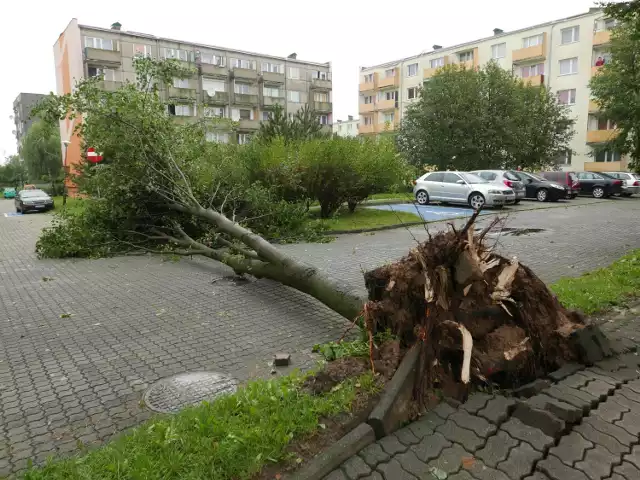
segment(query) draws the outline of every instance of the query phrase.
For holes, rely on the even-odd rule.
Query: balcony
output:
[[[272,83],[276,83],[281,84],[285,83],[285,75],[283,74],[271,72],[262,72],[262,75],[263,81]]]
[[[320,112],[331,112],[332,110],[332,103],[330,102],[322,102],[314,101],[313,104],[314,110]]]
[[[541,35],[543,35],[543,40],[541,44],[534,46],[519,49],[512,52],[512,63],[519,63],[531,60],[542,59],[546,59],[546,52],[547,36],[546,32]]]
[[[234,96],[234,103],[238,104],[247,105],[254,105],[258,104],[258,95],[256,94],[247,94],[235,93]]]
[[[332,88],[332,84],[331,80],[327,79],[312,78],[311,88],[313,89],[322,90],[331,90]]]
[[[395,69],[395,75],[394,75],[390,77],[380,78],[378,81],[378,88],[392,87],[396,87],[399,86],[400,76],[398,70],[399,69]]]
[[[200,70],[202,75],[218,77],[228,77],[230,71],[225,67],[215,65],[211,64],[203,63],[200,66]]]
[[[598,73],[602,68],[602,66],[592,66],[591,73],[591,75],[592,77],[598,74]]]
[[[386,122],[379,123],[375,125],[375,132],[378,133],[392,132],[393,131],[398,127],[398,122],[397,120],[393,122],[384,123]]]
[[[86,47],[84,56],[86,61],[93,61],[100,62],[103,64],[115,65],[116,64],[121,64],[121,52],[117,51],[109,50],[98,49]]]
[[[371,82],[363,82],[359,84],[359,90],[360,92],[364,92],[374,90],[378,87],[378,73],[374,73],[373,76],[373,81]]]
[[[375,108],[375,104],[373,103],[364,104],[366,103],[360,103],[359,106],[359,113],[362,114],[373,112]]]
[[[544,85],[544,76],[545,75],[542,74],[538,75],[525,78],[523,78],[524,83],[529,86],[540,86]]]
[[[258,129],[260,125],[260,121],[257,120],[241,119],[239,121],[239,129],[242,130],[256,130]]]
[[[193,124],[197,122],[198,122],[198,117],[194,116],[176,116],[172,117],[174,122],[178,124],[183,125]]]
[[[433,77],[436,73],[436,72],[442,68],[442,66],[438,66],[440,67],[429,68],[425,68],[423,71],[423,78],[426,79]],[[448,65],[450,64],[449,57],[445,55],[444,60],[444,65]]]
[[[590,100],[589,102],[589,106],[588,110],[591,114],[593,112],[597,112],[601,109],[600,108],[597,102],[593,100]]]
[[[603,45],[609,44],[611,39],[611,31],[609,30],[604,30],[600,31],[594,32],[593,40],[593,44],[594,46]]]
[[[627,161],[623,159],[624,160],[609,162],[584,162],[584,171],[601,172],[614,172],[627,171]]]
[[[258,77],[258,73],[256,70],[250,69],[239,68],[235,68],[232,70],[234,78],[238,78],[249,79],[255,81],[256,81]]]
[[[284,97],[274,97],[264,96],[263,99],[263,106],[266,108],[271,108],[277,105],[279,105],[284,106],[286,102]]]
[[[373,124],[365,125],[361,123],[358,127],[358,133],[362,135],[372,134],[375,133],[375,127]]]
[[[619,130],[615,129],[609,129],[607,130],[591,130],[587,131],[586,143],[604,143],[609,141],[618,136]]]
[[[168,94],[169,98],[173,99],[190,100],[197,100],[197,90],[190,88],[178,88],[170,86],[168,90]]]
[[[397,108],[398,103],[397,100],[391,99],[393,100],[384,100],[380,101],[379,100],[377,104],[375,104],[375,109],[378,110],[387,110]]]
[[[204,103],[212,105],[225,105],[229,103],[229,96],[228,92],[216,91],[212,95],[206,91],[204,93]]]
[[[103,90],[111,92],[115,91],[122,87],[123,83],[124,82],[116,81],[110,81],[104,80],[99,83],[99,87]]]

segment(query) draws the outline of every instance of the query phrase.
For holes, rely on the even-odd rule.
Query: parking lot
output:
[[[0,448],[0,476],[25,468],[29,458],[42,462],[50,454],[73,452],[80,443],[94,446],[151,415],[140,400],[149,383],[178,372],[209,370],[226,373],[242,382],[256,375],[270,375],[267,363],[277,351],[291,352],[295,367],[312,365],[311,345],[339,337],[346,322],[314,299],[270,281],[234,281],[228,268],[207,260],[164,261],[155,255],[93,260],[38,260],[33,253],[38,233],[50,223],[51,215],[3,216],[14,209],[11,201],[0,201]],[[640,198],[595,201],[584,198],[561,204],[528,203],[491,212],[479,222],[483,226],[494,212],[505,216],[509,228],[534,228],[535,234],[492,236],[500,252],[517,255],[547,282],[608,264],[632,248],[640,248]],[[415,242],[426,238],[425,226],[363,234],[341,235],[333,243],[283,245],[282,250],[321,269],[353,291],[363,294],[362,271],[403,256]],[[429,206],[429,215],[440,216],[445,208],[455,213],[462,208]],[[426,225],[431,233],[446,227],[446,221]]]

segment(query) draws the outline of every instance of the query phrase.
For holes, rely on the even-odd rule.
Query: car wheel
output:
[[[536,193],[536,197],[538,201],[543,202],[547,201],[548,197],[548,193],[546,189],[544,188],[540,188]]]
[[[622,193],[621,196],[626,197],[631,197],[632,194],[628,193]]]
[[[473,210],[478,210],[484,207],[485,203],[485,198],[481,193],[475,192],[469,196],[468,202],[471,208],[475,209]]]
[[[20,209],[17,207],[16,208],[16,213],[22,213]]]
[[[423,190],[419,190],[416,194],[416,200],[419,205],[427,205],[429,202],[429,197],[427,192]]]
[[[592,196],[595,198],[602,198],[605,196],[605,192],[603,188],[597,186],[593,188],[592,192]]]
[[[520,203],[521,201],[521,199],[516,199],[518,200],[515,200],[514,204],[516,205]]]

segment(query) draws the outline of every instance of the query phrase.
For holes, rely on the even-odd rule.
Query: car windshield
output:
[[[520,178],[516,175],[513,173],[509,171],[505,171],[507,172],[504,172],[504,177],[509,180],[514,181],[520,181]]]
[[[459,173],[459,174],[467,183],[474,184],[480,184],[489,183],[488,181],[477,175],[470,173]]]
[[[546,179],[538,175],[532,173],[526,172],[521,172],[530,177],[531,177],[536,180],[541,181],[547,181]]]
[[[634,174],[634,177],[639,180],[640,180],[640,174]]]
[[[40,190],[25,190],[20,193],[20,196],[24,198],[35,197],[47,196],[47,195],[44,191]]]
[[[15,192],[15,188],[5,188],[4,191],[8,193],[10,193]]]

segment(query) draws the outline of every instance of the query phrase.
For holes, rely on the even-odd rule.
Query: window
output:
[[[573,58],[565,59],[559,61],[560,69],[560,75],[578,74],[578,57]]]
[[[389,69],[385,70],[385,78],[390,78],[395,77],[396,73],[396,69],[395,68],[393,69]]]
[[[491,49],[492,59],[497,59],[504,58],[506,55],[506,43],[499,43],[501,44],[496,44],[491,46]]]
[[[193,107],[190,105],[168,105],[168,110],[170,115],[181,116],[193,116]]]
[[[523,48],[533,47],[534,46],[541,45],[543,42],[543,37],[542,33],[537,35],[532,36],[524,38],[523,39]]]
[[[228,143],[229,139],[229,137],[228,133],[214,132],[206,132],[206,140],[210,142],[223,143]]]
[[[152,47],[149,45],[143,45],[138,44],[134,45],[134,55],[139,55],[147,57],[148,56],[152,56]]]
[[[386,123],[392,123],[394,122],[395,114],[394,112],[388,112],[383,115],[383,122]]]
[[[237,94],[250,94],[251,92],[251,84],[239,83],[236,82],[234,85],[234,92]]]
[[[329,125],[329,119],[328,115],[319,115],[319,123],[322,125]]]
[[[371,74],[364,75],[364,83],[373,83],[374,81],[374,75],[373,73]]]
[[[491,181],[495,180],[497,176],[498,175],[492,172],[480,172],[476,174],[486,180]]]
[[[621,160],[621,153],[614,151],[603,150],[596,153],[595,158],[595,162],[613,162]]]
[[[413,76],[417,75],[418,71],[418,63],[416,63],[408,65],[407,70],[407,76]]]
[[[604,19],[602,23],[604,30],[612,30],[617,25],[617,21],[614,19]]]
[[[369,126],[373,125],[373,117],[371,116],[365,116],[363,117],[364,121],[364,125]]]
[[[276,98],[283,97],[279,88],[265,86],[264,88],[263,86],[263,95],[267,97],[274,97]]]
[[[255,65],[255,61],[235,58],[231,59],[231,63],[233,68],[241,68],[245,69],[254,70],[256,69]]]
[[[434,172],[425,177],[425,180],[429,181],[438,182],[442,182],[444,177],[444,173],[440,172]]]
[[[250,143],[252,136],[252,134],[248,133],[238,133],[238,144],[240,144],[242,145]]]
[[[289,96],[289,100],[290,102],[299,103],[301,102],[301,98],[300,91],[295,91],[289,90],[288,92]]]
[[[216,118],[224,118],[225,116],[225,108],[223,107],[204,107],[204,115],[205,117]]]
[[[447,183],[455,184],[456,183],[460,180],[462,180],[460,176],[455,173],[449,172],[445,172],[444,175],[442,182]]]
[[[314,101],[317,102],[329,102],[329,96],[327,93],[319,92],[315,92],[314,95]]]
[[[565,152],[560,154],[554,159],[554,163],[557,165],[569,165],[571,164],[572,156],[572,151],[570,150],[566,150]]]
[[[521,77],[526,78],[544,74],[544,63],[526,66],[521,67]]]
[[[605,118],[599,117],[597,120],[597,130],[608,130],[615,129],[616,127],[615,123],[611,120]]]
[[[430,68],[439,68],[444,66],[444,57],[440,57],[435,59],[430,60]]]
[[[411,87],[407,89],[407,99],[413,99],[417,98],[418,94],[418,92],[417,94],[418,88],[416,87]]]
[[[569,89],[565,90],[559,90],[557,93],[558,103],[565,105],[574,105],[576,102],[576,89]]]
[[[253,120],[253,111],[250,109],[239,109],[239,118],[242,120]]]
[[[216,54],[208,53],[201,53],[200,58],[201,63],[212,64],[212,65],[223,66],[225,65],[225,57]]]
[[[561,30],[561,44],[567,44],[577,42],[579,41],[579,26],[572,26],[574,27],[565,28]]]
[[[176,88],[189,88],[189,80],[187,79],[174,78],[173,85]]]
[[[363,99],[364,99],[363,102],[365,104],[373,104],[374,102],[374,96],[370,95],[368,96],[364,96]]]
[[[225,81],[219,80],[207,79],[209,78],[202,78],[202,89],[211,95],[215,95],[216,92],[227,92],[227,85]]]
[[[297,67],[289,67],[289,78],[292,79],[300,79],[300,69]]]
[[[284,65],[268,62],[262,62],[261,69],[262,72],[279,73],[284,73]]]
[[[109,81],[115,81],[116,74],[115,70],[101,67],[94,67],[88,66],[88,77],[96,77],[101,76],[104,80]]]
[[[458,53],[458,56],[459,62],[465,62],[472,61],[473,59],[473,51],[465,51],[467,52],[462,52]]]
[[[397,100],[397,94],[398,92],[394,90],[388,90],[390,91],[386,91],[380,92],[378,94],[378,99],[379,101],[392,100]]]
[[[263,111],[262,114],[262,121],[269,121],[271,116],[271,112],[265,111]]]
[[[320,71],[313,71],[312,74],[312,78],[316,79],[325,80],[330,80],[330,75],[328,72]]]
[[[85,47],[106,50],[114,50],[114,41],[110,39],[106,39],[95,37],[88,37],[88,35],[85,39]]]
[[[165,59],[175,59],[180,60],[186,62],[193,61],[194,56],[194,52],[188,52],[185,50],[170,48],[163,48],[163,54]]]

